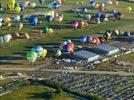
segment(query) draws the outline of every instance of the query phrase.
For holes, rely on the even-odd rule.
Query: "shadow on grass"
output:
[[[41,93],[27,93],[31,96],[27,97],[31,99],[33,98],[35,99],[39,99],[50,100],[51,98],[51,93],[53,92],[45,92]]]
[[[23,56],[18,56],[20,57],[14,56],[0,56],[0,61],[3,60],[24,60],[26,58]]]
[[[11,62],[0,62],[0,65],[23,65],[21,63]]]

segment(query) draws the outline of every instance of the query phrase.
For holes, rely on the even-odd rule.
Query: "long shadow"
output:
[[[9,62],[0,62],[0,65],[23,65],[21,63]]]
[[[19,57],[13,56],[0,56],[0,60],[24,60],[26,58],[23,56]]]
[[[51,92],[45,92],[41,93],[28,93],[29,97],[27,98],[31,98],[32,100],[32,98],[37,99],[43,99],[50,100],[51,96]]]

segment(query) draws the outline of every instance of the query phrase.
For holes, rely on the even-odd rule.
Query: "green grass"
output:
[[[108,23],[94,24],[90,24],[88,28],[75,29],[67,28],[66,28],[66,24],[71,21],[75,20],[76,18],[74,13],[70,13],[60,12],[61,13],[64,15],[64,19],[62,23],[56,23],[55,21],[50,23],[46,22],[45,20],[41,18],[40,20],[44,20],[42,22],[42,24],[38,24],[38,26],[33,27],[29,25],[26,23],[24,23],[24,28],[20,31],[23,33],[27,32],[30,34],[31,38],[30,40],[23,39],[11,40],[12,41],[8,44],[4,44],[4,46],[2,47],[0,47],[0,56],[8,57],[9,56],[17,56],[23,54],[24,57],[26,53],[26,52],[31,49],[26,47],[31,47],[34,45],[40,44],[45,48],[47,48],[47,43],[49,44],[53,44],[60,43],[65,40],[68,39],[70,39],[74,37],[78,37],[82,34],[90,35],[100,31],[104,31],[107,29],[117,29],[134,31],[133,26],[134,28],[134,13],[128,14],[125,10],[126,7],[128,6],[132,6],[132,3],[124,2],[120,1],[118,6],[113,8],[121,11],[125,13],[125,17],[123,20],[117,21],[109,21]],[[42,29],[46,25],[50,27],[54,25],[61,27],[65,27],[65,28],[58,29],[54,29],[54,34],[43,34],[41,37],[37,36],[37,32],[39,28]],[[25,66],[25,67],[29,66],[31,67],[27,60],[23,59],[25,60],[9,60],[6,62],[11,63],[11,64],[4,64],[0,65],[0,67],[9,66],[15,66],[20,67]],[[5,27],[4,26],[1,30],[0,28],[0,35],[9,34],[16,32],[17,32],[16,23],[17,22],[13,22],[13,26],[12,27],[8,29]],[[20,13],[21,14],[28,14],[36,12],[41,10],[42,11],[44,12],[48,10],[49,9],[43,8],[37,8],[33,9],[29,8]],[[76,6],[76,2],[80,1],[82,0],[74,0],[70,1],[66,1],[64,5],[63,6],[67,7],[71,7]],[[12,15],[16,15],[16,13],[14,14],[0,13],[1,16],[6,16],[6,15],[10,16]],[[4,7],[6,7],[7,1],[3,0],[1,0],[2,3]],[[41,61],[37,61],[35,65],[37,65],[40,63],[44,63]],[[30,1],[35,2],[40,6],[37,0],[32,0]],[[84,4],[88,5],[88,1],[90,0],[85,0],[84,3]],[[112,6],[108,6],[107,9],[111,10],[112,8]],[[49,2],[50,4],[50,0],[46,0],[48,4]],[[76,19],[80,20],[82,19],[78,18]],[[16,63],[18,64],[14,64],[12,65],[12,63]],[[57,11],[59,10],[54,10]],[[95,11],[96,13],[96,10]]]
[[[39,86],[31,85],[32,86],[28,86],[23,88],[19,90],[17,90],[9,94],[5,95],[1,97],[0,96],[0,100],[76,100],[76,99],[63,93],[62,93],[55,95],[52,99],[50,96],[52,92],[53,94],[54,90],[51,88],[43,86]]]

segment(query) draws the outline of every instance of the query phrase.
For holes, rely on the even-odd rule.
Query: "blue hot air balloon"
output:
[[[32,15],[29,19],[29,23],[33,26],[36,26],[38,22],[38,18],[36,16]]]
[[[50,8],[54,8],[55,9],[60,7],[61,5],[60,4],[56,2],[52,2],[50,5]]]
[[[39,58],[41,53],[41,52],[43,49],[43,47],[39,45],[38,46],[34,46],[32,49],[32,51],[35,51],[38,55]]]
[[[48,20],[46,21],[52,22],[54,18],[53,16],[49,15],[48,14],[45,18]]]

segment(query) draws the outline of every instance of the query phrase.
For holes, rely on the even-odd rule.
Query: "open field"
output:
[[[49,58],[52,54],[49,51],[51,48],[48,46],[60,44],[63,41],[67,39],[80,38],[78,37],[82,34],[88,35],[92,35],[96,33],[97,32],[104,31],[107,29],[120,29],[123,31],[127,30],[128,31],[134,31],[133,26],[134,28],[134,22],[133,17],[134,19],[134,14],[133,12],[130,14],[126,12],[124,8],[128,6],[132,6],[134,4],[132,3],[131,3],[119,1],[119,5],[116,7],[115,5],[114,8],[125,13],[125,17],[121,20],[117,21],[110,21],[106,23],[96,24],[90,24],[88,28],[75,29],[69,28],[68,29],[67,23],[72,21],[76,19],[75,14],[73,13],[61,11],[60,12],[64,15],[64,19],[62,23],[57,23],[54,21],[50,23],[44,20],[44,18],[42,17],[38,18],[42,21],[42,23],[34,27],[28,25],[27,21],[24,22],[24,27],[21,31],[21,33],[27,32],[31,35],[31,39],[29,40],[24,39],[10,40],[12,41],[8,44],[4,44],[4,45],[0,50],[0,67],[34,67],[41,64],[42,64],[46,63],[42,61],[37,61],[34,66],[31,66],[28,62],[25,57],[26,53],[32,46],[40,44],[41,45],[45,48],[48,49],[49,54],[48,56]],[[52,34],[44,34],[40,37],[41,36],[37,36],[37,32],[39,29],[43,29],[44,25],[45,27],[46,25],[53,28],[54,29],[54,33]],[[49,9],[38,7],[34,9],[30,8],[28,8],[19,14],[19,15],[23,14],[25,15],[37,12],[44,12],[48,10]],[[17,22],[14,22],[11,28],[7,29],[8,28],[4,27],[1,29],[0,30],[0,35],[17,32],[16,23]],[[61,9],[65,7],[67,9],[70,7],[77,7],[76,5],[76,1],[78,2],[78,0],[74,0],[72,1],[65,2],[64,6],[59,9]],[[1,16],[7,16],[18,15],[15,13],[10,13],[6,12],[8,13],[0,13]],[[88,6],[88,0],[84,0],[84,5]],[[8,3],[4,1],[6,0],[2,0],[3,6],[6,7],[6,3]],[[112,6],[108,6],[107,9],[111,10],[113,8]],[[46,0],[48,4],[51,1],[47,0]],[[82,20],[81,18],[77,18],[78,20]],[[30,0],[36,2],[38,2],[34,0]],[[57,12],[59,12],[58,10],[54,10]],[[93,11],[96,12],[96,11],[97,10]]]

